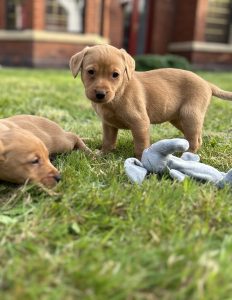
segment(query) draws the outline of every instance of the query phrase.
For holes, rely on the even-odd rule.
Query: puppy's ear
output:
[[[81,51],[72,56],[69,63],[70,68],[74,78],[76,78],[76,77],[78,74],[81,68],[82,63],[85,55],[87,52],[89,48],[88,46],[86,47]]]
[[[120,49],[121,53],[122,53],[125,64],[127,77],[129,82],[129,80],[130,80],[132,76],[134,71],[135,71],[135,61],[132,57],[132,56],[127,53],[124,49]]]

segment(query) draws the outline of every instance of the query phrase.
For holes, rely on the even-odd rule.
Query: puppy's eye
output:
[[[41,161],[40,160],[38,157],[34,159],[29,163],[33,164],[37,164]]]
[[[91,69],[87,71],[89,75],[94,75],[95,74],[94,70]]]
[[[112,75],[113,78],[115,78],[119,77],[119,73],[117,72],[113,72]]]

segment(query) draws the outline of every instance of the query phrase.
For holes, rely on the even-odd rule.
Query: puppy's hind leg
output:
[[[183,127],[181,123],[179,120],[174,120],[170,122],[173,125],[184,134],[185,137],[188,141],[190,145],[188,151],[191,152],[195,153],[199,149],[202,144],[201,130],[200,126],[198,126],[191,128],[192,127],[187,124],[187,127],[185,123],[186,122],[181,122],[184,124]]]
[[[179,122],[181,130],[184,134],[185,138],[189,141],[190,146],[188,151],[191,152],[195,153],[201,147],[202,143],[202,129],[204,118],[204,112],[190,111],[192,110],[186,111],[185,109],[185,113],[180,116],[180,118]]]

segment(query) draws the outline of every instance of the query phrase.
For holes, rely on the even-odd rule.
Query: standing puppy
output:
[[[85,87],[86,96],[90,99],[95,110],[102,120],[103,128],[103,140],[102,151],[105,153],[115,148],[118,129],[131,129],[135,147],[135,154],[139,159],[144,149],[150,146],[149,129],[150,125],[168,121],[181,131],[189,142],[190,146],[189,151],[196,152],[202,143],[202,128],[206,111],[212,95],[225,99],[232,100],[232,93],[224,91],[193,73],[189,71],[171,68],[154,70],[146,72],[135,72],[135,64],[134,60],[125,50],[116,48],[109,45],[99,45],[91,47],[86,47],[80,52],[72,56],[70,60],[70,66],[74,79],[81,69],[81,77]]]

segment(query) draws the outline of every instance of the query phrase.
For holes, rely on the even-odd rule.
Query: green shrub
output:
[[[176,68],[190,70],[191,66],[187,59],[181,56],[175,55],[153,55],[149,54],[151,55],[139,55],[135,57],[136,65],[136,70],[139,71],[146,71],[154,69],[165,68]]]

